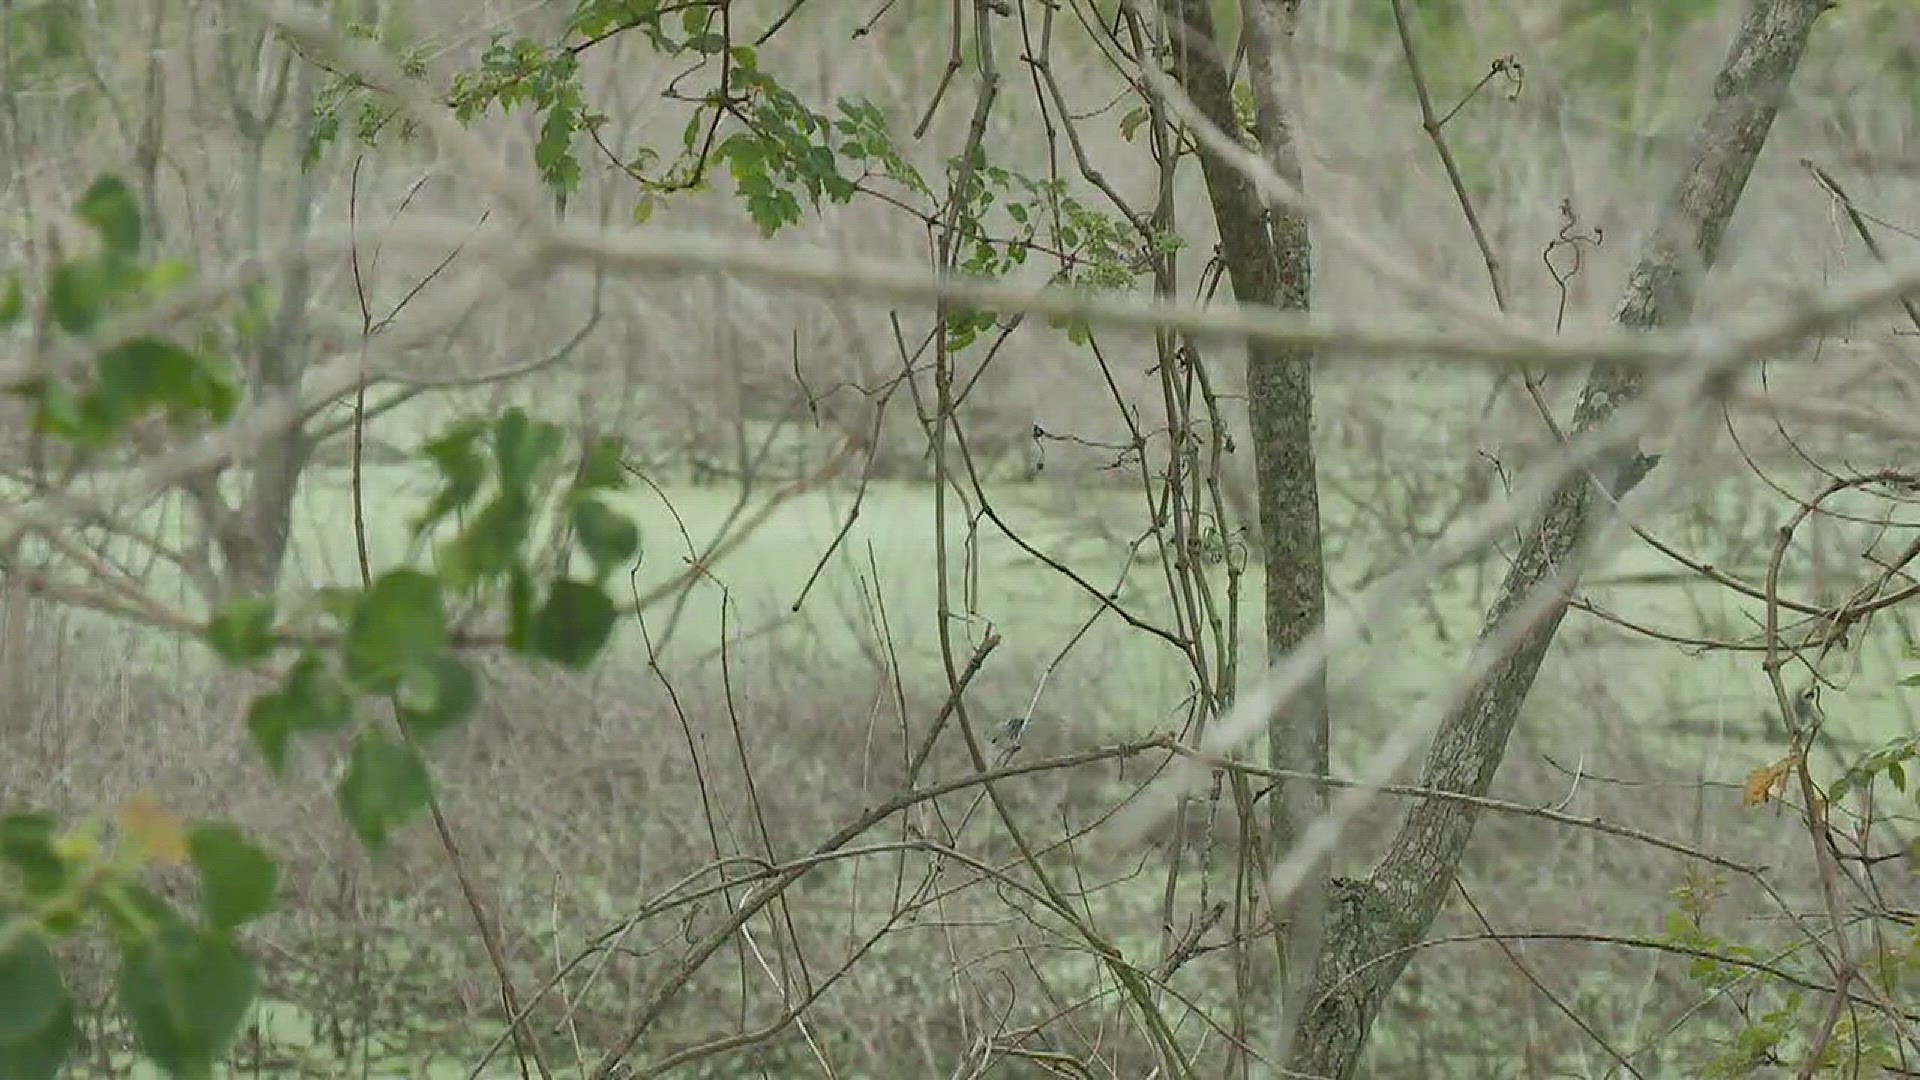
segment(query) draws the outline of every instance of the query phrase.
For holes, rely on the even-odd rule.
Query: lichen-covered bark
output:
[[[1710,264],[1826,0],[1751,0],[1714,89],[1714,104],[1693,138],[1689,160],[1633,273],[1614,320],[1621,327],[1643,329],[1680,322],[1690,314],[1699,271]],[[1336,882],[1312,1005],[1302,1018],[1287,1064],[1298,1076],[1353,1077],[1371,1024],[1382,1002],[1447,896],[1478,815],[1468,803],[1416,801],[1369,882]],[[1561,590],[1556,603],[1487,674],[1442,724],[1426,758],[1422,786],[1477,795],[1486,793],[1504,754],[1510,733],[1566,609],[1566,597],[1576,579],[1578,549],[1593,516],[1595,491],[1582,477],[1561,487],[1523,544],[1484,623],[1482,642],[1501,630],[1505,618],[1543,586]],[[1638,372],[1606,365],[1591,372],[1574,414],[1576,432],[1600,424],[1641,390]],[[1615,465],[1617,480],[1638,479],[1650,460],[1630,454]]]
[[[1324,619],[1324,584],[1315,451],[1312,440],[1311,350],[1256,342],[1248,346],[1246,368],[1265,578],[1265,626],[1269,656],[1278,657],[1305,640]],[[1255,184],[1236,167],[1209,153],[1202,153],[1203,173],[1220,237],[1220,252],[1238,300],[1296,310],[1310,307],[1311,251],[1307,219],[1296,208],[1265,204]],[[1206,0],[1164,0],[1173,27],[1176,77],[1199,111],[1223,131],[1235,130],[1231,91]],[[1325,774],[1327,764],[1325,683],[1321,678],[1273,725],[1271,742],[1274,761],[1290,769]],[[1283,177],[1297,184],[1301,173],[1284,111],[1269,78],[1255,96],[1263,155]],[[1302,825],[1301,815],[1287,813],[1295,799],[1277,798],[1273,842],[1283,850]],[[1250,11],[1246,25],[1284,29],[1294,5],[1281,3],[1263,13]],[[1267,47],[1249,46],[1255,73],[1268,72]],[[1320,785],[1295,785],[1309,802],[1325,802]]]
[[[1269,658],[1284,656],[1311,635],[1325,619],[1325,589],[1316,459],[1313,441],[1312,351],[1269,343],[1248,344],[1246,370],[1265,587],[1264,624]],[[1312,255],[1307,218],[1300,208],[1266,201],[1248,175],[1214,153],[1201,154],[1202,169],[1220,240],[1220,253],[1238,301],[1306,311],[1310,306]],[[1242,18],[1255,103],[1255,132],[1263,158],[1275,172],[1298,188],[1302,175],[1287,110],[1273,71],[1276,44],[1291,31],[1299,0],[1243,0]],[[1175,77],[1198,110],[1219,130],[1237,134],[1229,76],[1206,0],[1162,0],[1172,36]],[[1269,722],[1269,756],[1278,768],[1319,776],[1327,774],[1329,722],[1324,671]],[[1282,997],[1290,1003],[1314,969],[1325,918],[1321,891],[1303,890],[1277,915],[1290,972]],[[1315,781],[1281,783],[1270,795],[1270,864],[1326,809],[1326,788]]]

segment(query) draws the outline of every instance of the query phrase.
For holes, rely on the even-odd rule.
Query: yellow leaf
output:
[[[137,859],[165,865],[180,865],[188,860],[186,829],[179,817],[160,805],[149,796],[141,795],[130,799],[119,808],[118,820],[122,841]]]
[[[1757,806],[1783,794],[1794,763],[1791,756],[1754,770],[1746,780],[1743,790],[1743,806]]]
[[[99,856],[101,846],[95,824],[87,823],[55,838],[51,845],[56,856],[67,862],[90,863]]]

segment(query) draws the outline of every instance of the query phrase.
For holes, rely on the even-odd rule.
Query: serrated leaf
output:
[[[4,1056],[6,1046],[26,1040],[54,1022],[68,998],[59,966],[49,945],[38,929],[21,923],[22,915],[0,921],[0,940],[10,943],[0,952],[0,1056]]]
[[[426,767],[412,748],[376,730],[363,731],[354,748],[348,767],[336,794],[345,816],[364,844],[373,849],[380,849],[392,832],[429,805],[432,792]]]
[[[267,913],[273,907],[280,874],[272,858],[245,838],[238,828],[230,823],[211,822],[194,825],[188,833],[188,851],[199,876],[201,909],[209,927],[228,931]]]
[[[592,560],[601,578],[632,561],[639,548],[639,530],[631,520],[593,499],[583,499],[574,504],[571,517],[574,530],[580,544]]]
[[[344,651],[347,675],[356,684],[372,692],[391,693],[397,686],[401,674],[409,665],[422,663],[439,654],[446,644],[446,623],[441,584],[437,578],[417,571],[403,569],[384,572],[362,596],[349,628]]]
[[[479,682],[471,668],[455,656],[444,654],[428,663],[411,668],[402,680],[397,699],[399,723],[418,740],[428,741],[471,715],[478,705],[480,697]]]
[[[125,950],[118,999],[144,1050],[155,1063],[176,1076],[209,1077],[239,1031],[253,1001],[257,983],[252,964],[226,935],[189,928],[172,928]]]
[[[142,240],[141,210],[132,192],[117,176],[107,175],[96,179],[83,195],[76,206],[76,214],[96,232],[110,252],[125,258],[137,254]]]
[[[209,622],[205,634],[208,643],[217,656],[231,664],[245,664],[264,658],[276,647],[273,635],[274,603],[272,596],[245,597],[224,605]]]
[[[575,669],[583,669],[591,663],[608,641],[617,616],[613,602],[600,587],[564,578],[555,583],[545,602],[534,616],[530,627],[529,644],[535,654]]]

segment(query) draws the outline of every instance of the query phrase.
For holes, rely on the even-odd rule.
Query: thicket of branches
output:
[[[1915,1070],[1907,776],[1920,742],[1828,722],[1843,691],[1897,688],[1866,659],[1903,637],[1914,592],[1910,399],[1920,271],[1904,228],[1849,192],[1912,119],[1846,103],[1912,89],[1897,3],[1837,15],[1817,0],[1671,5],[1646,21],[1580,3],[1545,9],[1202,0],[839,5],[574,0],[472,31],[416,4],[341,10],[158,1],[114,14],[59,3],[1,13],[15,207],[0,375],[12,412],[0,541],[6,595],[0,665],[19,762],[75,717],[36,694],[31,620],[72,609],[207,646],[209,697],[236,702],[243,723],[108,734],[155,756],[225,746],[204,790],[103,802],[65,768],[5,777],[0,843],[0,1076],[51,1076],[86,1052],[111,1071],[123,1037],[174,1075],[204,1075],[238,1051],[269,1060],[263,996],[331,1017],[338,1059],[453,1049],[477,1070],[506,1053],[524,1074],[888,1073],[1352,1077],[1434,1020],[1415,958],[1458,941],[1482,941],[1563,1036],[1543,1050],[1471,984],[1437,995],[1515,1074]],[[1550,806],[1495,791],[1555,644],[1580,626],[1747,664],[1778,725],[1729,792],[1699,780],[1671,804],[1564,760]],[[1475,897],[1467,870],[1490,865],[1517,889],[1530,861],[1486,837],[1515,826],[1634,852],[1660,892],[1620,890],[1661,925],[1512,932],[1526,896]],[[1480,626],[1404,717],[1370,724],[1368,674],[1342,682],[1341,661],[1427,617],[1446,644],[1467,570]],[[781,557],[807,569],[784,614],[753,627],[728,581],[798,504],[837,499],[831,536]],[[1656,961],[1654,1031],[1527,955],[1546,943]],[[911,491],[929,626],[904,626],[860,517]],[[328,919],[377,921],[389,902],[427,924],[458,912],[458,947],[401,964],[374,934],[325,955]],[[1782,244],[1823,225],[1839,231],[1856,273],[1717,272],[1730,246]],[[1051,637],[1006,617],[993,549],[1085,609]],[[1097,723],[1104,680],[1169,657],[1185,693],[1129,707],[1165,723]],[[1721,604],[1732,630],[1586,576],[1624,551],[1653,560],[1697,612]],[[869,668],[862,700],[832,654],[783,656],[758,640],[840,617]],[[872,50],[939,57],[908,109],[853,84]],[[347,566],[303,560],[300,500],[332,486]],[[1782,811],[1795,833],[1677,826],[1686,798]],[[1363,174],[1331,116],[1400,132],[1396,167]],[[428,974],[346,1021],[339,989],[409,965]],[[281,849],[328,798],[361,848]],[[1070,558],[1031,523],[1079,517],[1107,534],[1102,558]],[[1444,1040],[1394,1064],[1423,1074],[1488,1065]],[[688,524],[675,495],[717,483],[732,495],[715,521]],[[1598,149],[1638,175],[1625,194],[1592,194]],[[1602,662],[1576,726],[1636,675]],[[600,834],[597,847],[512,855],[525,836]],[[1376,227],[1367,210],[1451,223],[1410,239]],[[1767,494],[1733,520],[1721,490],[1744,473]],[[112,162],[76,152],[89,130],[119,134]],[[800,58],[831,40],[817,93]],[[1573,895],[1613,885],[1595,858]]]

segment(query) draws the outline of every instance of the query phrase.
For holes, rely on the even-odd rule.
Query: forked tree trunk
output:
[[[1291,921],[1285,933],[1320,945],[1307,984],[1289,987],[1288,1013],[1298,1015],[1284,1064],[1290,1076],[1352,1078],[1379,1009],[1449,893],[1478,815],[1472,804],[1426,800],[1413,803],[1386,856],[1367,880],[1334,879],[1315,892],[1325,905],[1319,927]],[[1714,103],[1693,138],[1684,172],[1668,195],[1614,317],[1622,328],[1647,329],[1683,322],[1690,314],[1700,273],[1710,265],[1826,0],[1750,0],[1713,90]],[[1530,627],[1444,720],[1428,752],[1421,786],[1472,795],[1485,795],[1577,581],[1579,549],[1595,518],[1592,484],[1583,476],[1562,485],[1526,538],[1485,620],[1480,646],[1504,630],[1505,619],[1544,586],[1560,590],[1550,610]],[[1319,587],[1320,553],[1305,550],[1300,518],[1287,518],[1313,490],[1313,455],[1304,438],[1312,416],[1303,356],[1281,356],[1250,349],[1251,402],[1268,583],[1269,655],[1278,657],[1299,640],[1303,593]],[[1267,214],[1245,179],[1228,175],[1233,166],[1204,151],[1202,157],[1225,256],[1239,300],[1304,306],[1308,248],[1304,224]],[[1576,433],[1600,425],[1642,389],[1638,370],[1601,365],[1590,372],[1574,414]],[[1182,82],[1198,107],[1223,130],[1234,130],[1217,48],[1180,49]],[[1164,0],[1165,9],[1193,40],[1214,44],[1204,0]],[[1288,24],[1298,0],[1243,0],[1249,26]],[[1296,754],[1302,745],[1299,710],[1275,718],[1274,747]],[[1256,100],[1278,120],[1278,87],[1255,65]],[[1618,463],[1617,491],[1643,477],[1651,462],[1634,455]],[[1263,124],[1263,146],[1277,168],[1292,164],[1289,144],[1270,142]],[[1283,291],[1275,274],[1284,266],[1298,293]],[[1297,818],[1276,832],[1281,839],[1305,823]],[[1272,55],[1252,41],[1249,55]],[[1324,710],[1323,690],[1309,709]]]

